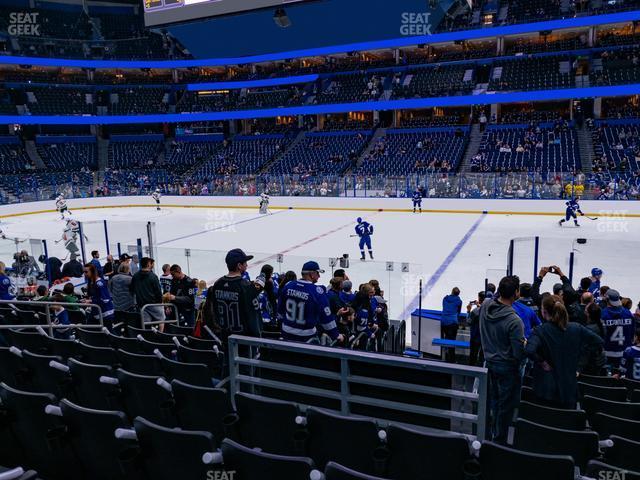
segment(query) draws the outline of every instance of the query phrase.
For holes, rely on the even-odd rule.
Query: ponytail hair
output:
[[[567,311],[560,297],[555,295],[548,295],[543,299],[542,306],[543,309],[547,314],[551,322],[555,324],[564,331],[565,331],[569,320]]]

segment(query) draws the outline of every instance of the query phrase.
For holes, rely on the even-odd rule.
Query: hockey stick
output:
[[[588,219],[593,221],[598,220],[598,217],[594,217],[586,216],[585,214],[585,218],[589,218]]]

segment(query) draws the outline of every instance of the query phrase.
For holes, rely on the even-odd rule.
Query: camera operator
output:
[[[14,270],[18,276],[27,276],[39,274],[41,273],[40,269],[37,263],[33,257],[29,255],[26,250],[23,250],[18,253],[14,254],[14,262],[13,266]]]

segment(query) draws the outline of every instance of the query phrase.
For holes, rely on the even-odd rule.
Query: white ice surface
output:
[[[112,254],[116,251],[115,243],[134,245],[137,237],[143,236],[145,222],[154,222],[158,246],[157,263],[180,263],[192,277],[213,281],[225,272],[223,257],[227,250],[238,247],[256,255],[250,273],[254,278],[262,263],[271,263],[277,271],[294,270],[298,274],[303,261],[317,259],[327,271],[320,281],[327,284],[330,277],[329,258],[348,253],[350,257],[349,275],[355,285],[377,278],[390,302],[391,318],[408,315],[417,304],[417,284],[421,277],[425,285],[422,307],[440,309],[442,298],[455,286],[460,288],[465,305],[483,288],[485,276],[496,283],[506,269],[509,240],[518,237],[540,237],[540,265],[558,264],[568,275],[569,252],[575,247],[574,285],[595,266],[604,270],[603,283],[616,288],[636,302],[640,299],[640,283],[636,280],[640,269],[640,218],[596,220],[580,219],[581,227],[558,227],[556,216],[443,213],[368,212],[361,215],[376,228],[372,239],[375,261],[360,262],[357,238],[351,237],[358,213],[350,211],[275,210],[273,215],[261,216],[255,210],[237,209],[168,207],[159,212],[149,208],[121,208],[74,211],[74,218],[87,223],[88,250],[97,248],[103,258],[106,253],[102,220],[108,220]],[[56,213],[43,213],[3,219],[1,227],[8,237],[16,236],[47,240],[49,255],[66,256],[62,243],[53,243],[61,236],[63,225]],[[533,241],[518,241],[515,251],[515,272],[525,281],[533,281]],[[0,247],[0,258],[10,265],[11,241],[2,241]],[[478,220],[477,227],[461,247],[460,242]],[[552,275],[542,286],[549,290],[556,280]],[[576,237],[589,239],[585,245],[573,244]],[[387,261],[394,261],[394,272],[387,272]],[[409,272],[401,272],[401,262],[409,263]],[[284,254],[284,264],[278,265],[276,255]],[[183,249],[191,249],[191,255],[187,260]]]

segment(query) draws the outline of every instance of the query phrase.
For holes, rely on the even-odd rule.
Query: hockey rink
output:
[[[477,292],[484,288],[485,278],[496,284],[506,271],[510,240],[518,237],[513,252],[514,272],[524,281],[532,281],[534,277],[535,236],[539,237],[539,266],[558,265],[568,276],[571,251],[574,259],[574,285],[595,266],[604,270],[603,284],[611,284],[636,302],[640,299],[640,284],[636,281],[640,266],[640,218],[616,215],[601,216],[596,220],[580,218],[581,227],[558,226],[559,215],[456,213],[451,212],[414,214],[404,211],[375,211],[303,209],[274,209],[270,215],[259,215],[256,208],[186,208],[173,205],[158,211],[149,207],[101,208],[74,211],[73,216],[85,226],[87,256],[95,248],[104,259],[107,250],[103,222],[107,219],[109,234],[109,250],[113,255],[119,251],[136,252],[136,238],[144,237],[146,222],[154,223],[156,268],[165,263],[178,263],[192,277],[212,282],[225,272],[224,256],[227,250],[238,247],[255,256],[249,267],[253,279],[264,263],[271,263],[277,273],[292,270],[298,274],[303,262],[316,259],[326,271],[320,280],[327,285],[333,268],[340,268],[335,259],[349,254],[349,266],[346,270],[356,290],[359,284],[375,278],[379,281],[389,302],[390,318],[408,320],[412,311],[418,306],[418,286],[421,278],[423,283],[422,308],[440,309],[442,298],[456,286],[460,289],[464,305],[476,298]],[[67,257],[63,243],[54,243],[62,235],[63,223],[57,213],[48,212],[2,218],[2,228],[8,238],[46,239],[49,256]],[[352,237],[358,215],[374,226],[373,244],[374,260],[359,261],[358,238]],[[16,247],[11,240],[2,240],[1,259],[9,265]],[[549,291],[558,280],[556,276],[549,275],[542,286]],[[587,239],[586,243],[575,242],[579,238]]]

